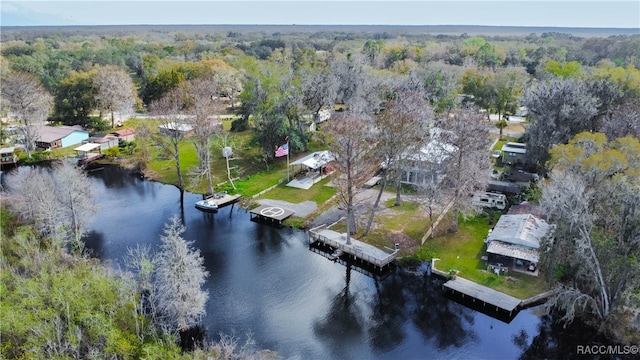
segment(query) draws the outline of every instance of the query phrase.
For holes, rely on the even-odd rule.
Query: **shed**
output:
[[[134,129],[126,128],[127,129],[123,129],[113,132],[112,134],[116,136],[119,140],[120,141],[125,141],[130,142],[135,140],[135,131]]]
[[[108,134],[110,135],[96,135],[92,137],[91,137],[84,143],[90,143],[99,144],[101,150],[105,150],[113,147],[117,147],[119,144],[119,139],[114,135]]]

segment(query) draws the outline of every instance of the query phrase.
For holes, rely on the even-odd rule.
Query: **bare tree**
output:
[[[385,109],[376,117],[375,122],[377,138],[376,149],[384,162],[380,190],[375,203],[372,209],[365,233],[366,236],[370,229],[375,212],[387,181],[390,181],[396,190],[396,206],[401,205],[401,181],[406,158],[420,151],[429,127],[433,120],[433,115],[430,107],[420,94],[402,89],[394,93],[395,100],[389,101]]]
[[[369,70],[365,65],[366,60],[362,54],[350,54],[345,57],[338,56],[334,58],[330,65],[333,74],[336,78],[337,86],[337,91],[336,96],[337,100],[347,106],[348,110],[354,113],[372,114],[379,110],[381,103],[379,80]]]
[[[476,190],[485,188],[490,174],[491,162],[488,155],[490,142],[487,124],[481,114],[472,109],[469,110],[461,110],[448,119],[441,123],[442,130],[439,134],[443,152],[448,154],[444,171],[445,177],[443,181],[452,189],[453,217],[451,231],[456,233],[458,226],[458,218],[461,212],[472,209],[469,194]]]
[[[427,181],[418,186],[419,193],[426,213],[429,218],[429,230],[430,238],[435,238],[435,223],[434,216],[445,200],[443,185],[443,182],[437,181]],[[424,168],[423,171],[435,173],[440,171],[438,164],[429,163],[430,168]],[[438,168],[430,167],[432,166],[437,166]]]
[[[52,96],[48,93],[37,79],[31,74],[19,72],[14,72],[6,75],[2,82],[1,93],[4,100],[8,102],[10,111],[22,122],[20,130],[24,138],[24,145],[28,157],[31,158],[31,152],[35,147],[35,141],[37,140],[38,132],[36,126],[44,124],[50,113],[52,108],[53,100]]]
[[[13,182],[8,185],[11,201],[9,202],[12,209],[26,221],[33,222],[41,234],[46,234],[64,243],[70,242],[75,248],[80,248],[81,238],[85,231],[88,217],[95,209],[92,199],[91,185],[85,173],[79,168],[67,162],[58,162],[51,169],[37,168],[21,171],[17,177],[13,178]]]
[[[180,90],[173,90],[160,99],[153,102],[150,106],[150,113],[156,116],[156,122],[160,131],[150,131],[150,135],[155,145],[157,146],[174,161],[178,179],[177,186],[181,193],[181,198],[183,197],[185,186],[184,180],[180,163],[180,151],[179,147],[182,140],[188,133],[190,128],[186,116],[182,112],[184,104]]]
[[[217,134],[216,146],[221,152],[226,161],[227,175],[228,180],[234,189],[236,188],[231,175],[231,169],[229,161],[234,157],[234,148],[236,148],[236,139],[227,132],[222,132]]]
[[[603,123],[599,131],[605,132],[608,138],[618,138],[630,135],[640,139],[640,100],[636,99],[614,107],[614,108]]]
[[[208,274],[204,267],[202,258],[199,251],[192,248],[192,243],[184,240],[182,236],[185,229],[177,217],[173,217],[165,227],[160,250],[156,257],[155,290],[155,297],[160,318],[169,331],[185,331],[196,325],[206,312],[206,302],[208,298],[208,291],[201,289]]]
[[[368,180],[376,170],[376,159],[372,157],[374,143],[372,123],[363,117],[349,112],[331,120],[325,130],[329,138],[329,149],[335,159],[335,166],[340,175],[334,181],[338,188],[338,194],[347,214],[347,244],[351,244],[350,235],[357,232],[355,220],[355,197],[364,182]]]
[[[126,114],[131,111],[135,102],[135,88],[130,76],[120,67],[113,65],[106,65],[98,68],[98,71],[94,79],[94,82],[97,88],[97,92],[96,99],[100,110],[109,112],[111,116],[111,126],[115,128],[114,113],[117,112]]]
[[[226,67],[220,67],[215,69],[213,76],[213,79],[217,85],[218,83],[220,95],[226,96],[230,102],[231,109],[235,111],[235,103],[239,94],[242,89],[242,84],[241,80],[244,75],[243,73],[232,68]]]
[[[553,79],[547,82],[536,83],[526,90],[521,103],[528,108],[530,125],[527,129],[528,140],[527,145],[527,156],[530,161],[536,162],[540,165],[544,164],[549,158],[548,151],[553,145],[566,143],[577,133],[587,130],[591,124],[592,118],[597,115],[598,100],[590,94],[584,82],[570,79],[565,80],[559,79]]]
[[[55,195],[61,206],[59,208],[57,212],[59,218],[69,229],[73,235],[73,245],[81,249],[81,239],[86,229],[89,214],[95,212],[96,207],[92,200],[92,187],[85,172],[80,168],[68,162],[64,161],[55,165],[53,169],[54,177]]]
[[[571,322],[576,316],[587,315],[588,319],[596,319],[601,330],[619,329],[621,321],[626,321],[640,313],[637,303],[637,291],[640,284],[640,266],[636,260],[640,255],[640,171],[640,144],[636,138],[627,137],[608,142],[603,133],[580,133],[567,144],[554,147],[551,152],[550,179],[541,184],[542,196],[540,203],[555,227],[555,233],[542,244],[541,265],[548,277],[549,281],[560,289],[559,293],[549,304],[563,310],[563,320]]]
[[[333,111],[333,106],[335,101],[337,88],[336,78],[331,74],[331,70],[327,67],[317,69],[303,69],[306,71],[300,71],[302,92],[302,101],[306,108],[312,112],[314,122],[319,123],[319,111],[326,107]]]
[[[198,175],[203,176],[207,179],[208,187],[210,195],[214,193],[214,189],[211,168],[211,137],[220,130],[220,126],[212,116],[219,114],[221,107],[220,101],[218,95],[219,91],[218,86],[214,81],[207,79],[195,79],[187,82],[184,91],[184,96],[186,100],[189,112],[194,116],[191,121],[193,128],[193,132],[192,139],[196,148],[196,152],[199,160]]]

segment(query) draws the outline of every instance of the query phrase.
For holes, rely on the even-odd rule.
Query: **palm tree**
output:
[[[503,134],[503,129],[508,126],[507,121],[503,118],[502,118],[497,121],[496,126],[500,131],[499,134],[499,140],[502,140]]]

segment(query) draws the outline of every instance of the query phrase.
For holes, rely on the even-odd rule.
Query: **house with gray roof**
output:
[[[515,270],[529,273],[537,275],[537,265],[539,261],[539,250],[541,240],[550,235],[554,228],[543,219],[530,213],[524,214],[508,214],[501,216],[495,226],[489,233],[485,241],[487,245],[487,256],[489,264],[497,265],[499,268],[506,267]]]
[[[517,165],[526,163],[526,144],[522,143],[508,142],[503,145],[501,149],[502,155],[502,160],[504,164]]]

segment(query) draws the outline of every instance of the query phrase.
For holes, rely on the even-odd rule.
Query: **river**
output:
[[[179,192],[175,187],[145,180],[120,168],[107,166],[103,169],[88,172],[98,210],[92,217],[86,242],[93,254],[113,266],[123,268],[127,250],[143,244],[157,251],[164,224],[173,216],[181,216],[187,229],[183,236],[201,251],[209,276],[205,285],[209,298],[203,323],[208,339],[217,340],[220,334],[235,335],[242,344],[250,335],[256,349],[270,349],[287,359],[503,359],[534,358],[546,352],[547,356],[559,355],[573,343],[546,317],[539,317],[530,310],[521,311],[509,324],[472,310],[442,296],[441,280],[422,276],[400,269],[381,279],[374,279],[325,258],[309,250],[307,233],[289,228],[279,229],[250,221],[250,214],[236,205],[223,208],[213,215],[196,210],[193,205],[202,196],[185,192],[183,212],[180,206]]]

